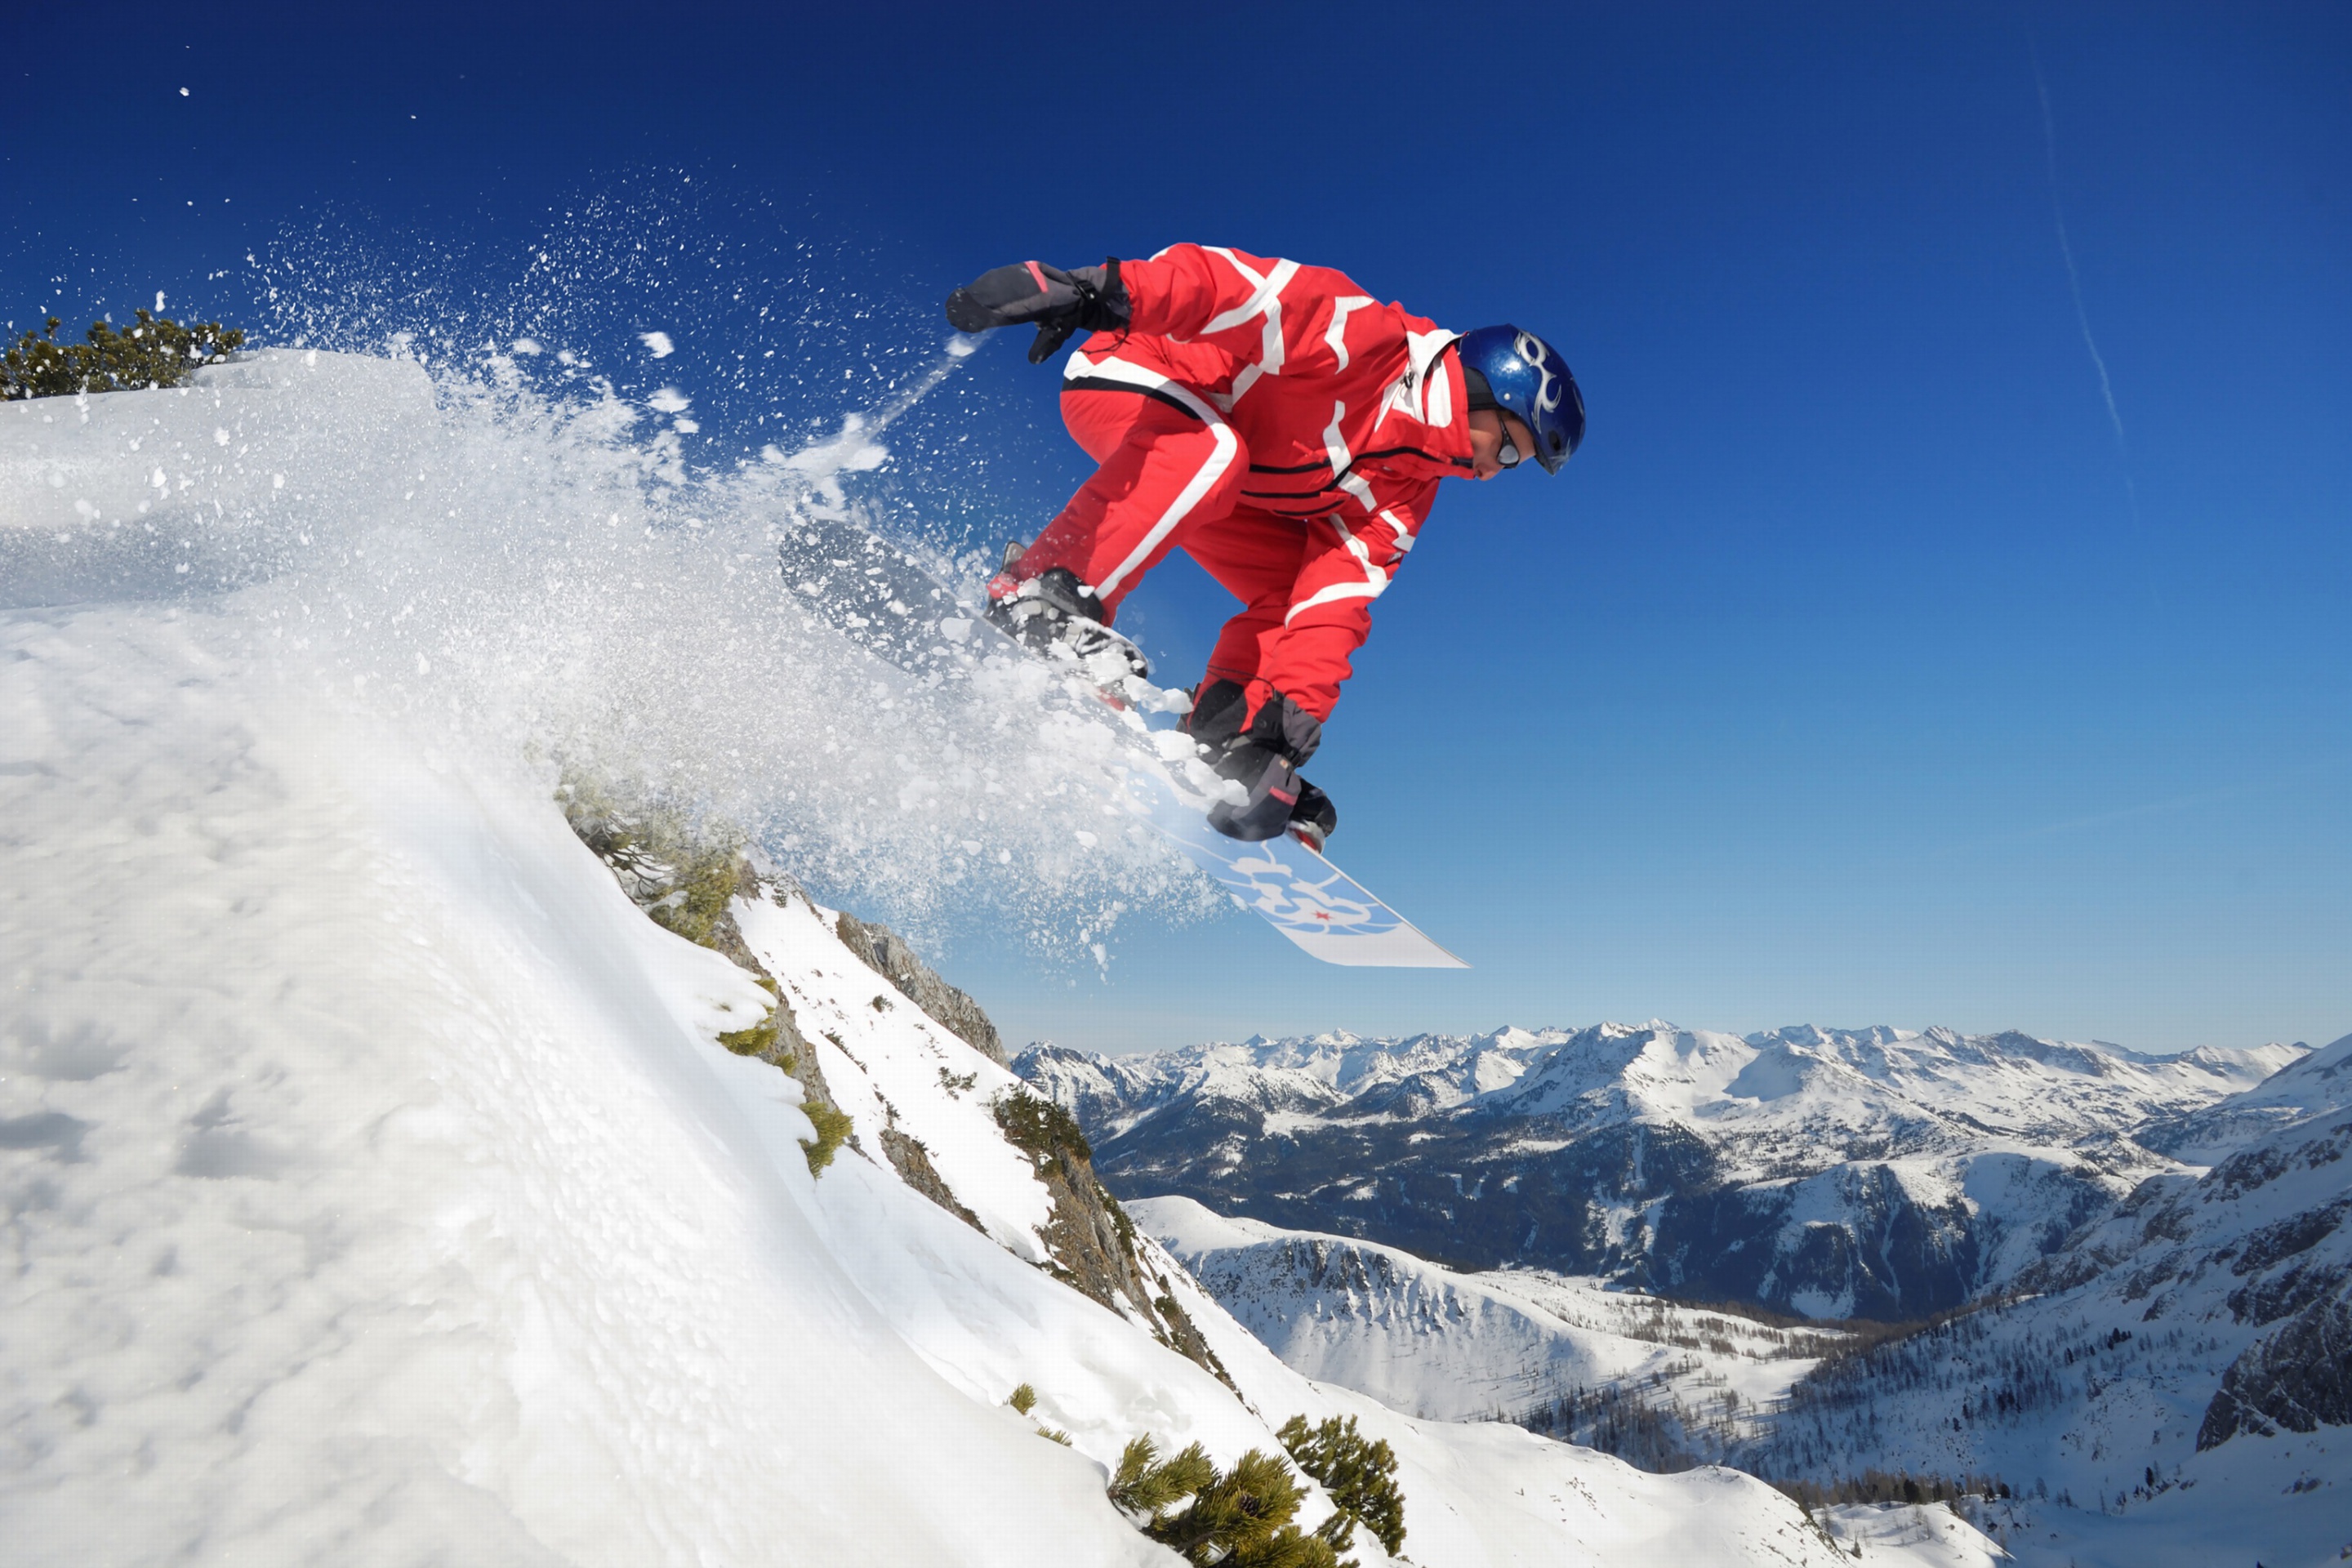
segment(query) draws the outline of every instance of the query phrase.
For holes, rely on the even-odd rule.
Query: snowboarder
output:
[[[1233,838],[1261,841],[1288,830],[1318,849],[1338,819],[1328,795],[1301,778],[1370,626],[1370,609],[1412,546],[1443,478],[1486,479],[1530,458],[1552,474],[1577,450],[1586,422],[1579,390],[1561,355],[1537,335],[1506,324],[1455,335],[1395,304],[1378,304],[1342,272],[1184,243],[1150,258],[1064,270],[1030,262],[995,268],[948,297],[946,314],[961,331],[1034,323],[1030,362],[1042,363],[1081,329],[1091,333],[1066,362],[1060,405],[1067,429],[1100,467],[1030,545],[1008,545],[1003,568],[989,585],[991,619],[1033,647],[1066,646],[1083,658],[1111,650],[1139,675],[1149,671],[1140,652],[1111,627],[1122,599],[1171,549],[1182,549],[1245,606],[1223,629],[1185,723],[1217,771],[1246,790],[1246,803],[1213,808],[1210,823]]]

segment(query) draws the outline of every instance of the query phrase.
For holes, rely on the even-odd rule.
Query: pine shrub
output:
[[[1369,1530],[1391,1557],[1398,1554],[1406,1537],[1402,1499],[1394,1479],[1398,1461],[1386,1440],[1369,1441],[1358,1432],[1356,1417],[1330,1417],[1310,1429],[1302,1415],[1293,1415],[1276,1436],[1299,1468],[1323,1487],[1339,1510],[1317,1532],[1339,1551],[1349,1547],[1358,1523]]]
[[[119,332],[105,320],[91,323],[84,343],[57,342],[56,334],[63,321],[53,315],[46,320],[46,334],[27,330],[0,360],[0,401],[180,385],[193,367],[219,362],[244,342],[244,333],[214,321],[187,326],[140,308],[129,331]]]
[[[1059,1104],[1025,1089],[1016,1089],[1004,1094],[996,1104],[995,1118],[1010,1142],[1039,1160],[1069,1155],[1091,1161],[1091,1147],[1072,1115]]]
[[[1128,1444],[1107,1493],[1114,1504],[1137,1521],[1139,1531],[1196,1564],[1218,1564],[1220,1568],[1341,1568],[1329,1541],[1304,1533],[1292,1521],[1304,1493],[1284,1461],[1261,1450],[1251,1449],[1227,1472],[1220,1472],[1198,1442],[1162,1461],[1150,1436],[1141,1436]]]
[[[821,1173],[832,1161],[838,1151],[846,1142],[855,1126],[852,1118],[837,1107],[811,1097],[800,1107],[816,1131],[816,1141],[803,1143],[804,1153],[812,1176]]]

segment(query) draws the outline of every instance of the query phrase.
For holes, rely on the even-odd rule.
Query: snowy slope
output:
[[[1930,1477],[1996,1476],[2022,1495],[1973,1514],[2027,1562],[2123,1567],[2228,1562],[2240,1550],[2267,1563],[2334,1561],[2352,1539],[2352,1118],[2341,1110],[2307,1116],[2200,1177],[2158,1177],[2026,1282],[2045,1293],[1843,1360],[1834,1336],[1799,1335],[1528,1271],[1460,1275],[1389,1247],[1217,1216],[1187,1198],[1144,1199],[1129,1205],[1239,1320],[1295,1369],[1363,1391],[1405,1412],[1543,1418],[1546,1399],[1610,1384],[1666,1417],[1646,1454],[1641,1432],[1612,1436],[1621,1451],[1652,1463],[1716,1454],[1765,1474],[1826,1479],[1875,1469]],[[1877,1540],[1919,1529],[1856,1509],[1839,1529]]]
[[[2243,1551],[2270,1563],[2331,1561],[2352,1542],[2352,1111],[2339,1107],[2300,1117],[2244,1146],[2202,1174],[2150,1178],[2110,1215],[2021,1281],[2035,1293],[1817,1374],[1743,1460],[1774,1473],[1897,1466],[1935,1473],[1992,1471],[2029,1496],[2013,1509],[2013,1545],[2029,1561],[2186,1565]]]
[[[1600,1289],[1597,1282],[1518,1270],[1464,1275],[1394,1249],[1339,1237],[1284,1231],[1257,1221],[1220,1217],[1188,1198],[1141,1199],[1127,1205],[1137,1223],[1157,1237],[1229,1312],[1289,1366],[1315,1379],[1352,1388],[1407,1414],[1444,1420],[1524,1419],[1566,1394],[1613,1385],[1657,1391],[1657,1401],[1685,1394],[1691,1405],[1721,1407],[1723,1391],[1733,1392],[1735,1412],[1778,1400],[1813,1364],[1816,1347],[1841,1340],[1837,1331],[1790,1332],[1748,1320]]]
[[[893,996],[804,902],[736,903],[746,942],[773,966],[869,1149],[888,1126],[912,1131],[974,1224],[853,1149],[813,1179],[800,1083],[716,1043],[769,1009],[749,973],[647,921],[556,808],[551,767],[527,758],[478,685],[437,686],[436,642],[404,692],[334,656],[277,578],[231,596],[12,613],[0,626],[0,1184],[11,1262],[0,1298],[0,1521],[12,1563],[291,1562],[662,1563],[1169,1562],[1102,1499],[1105,1465],[1132,1436],[1200,1441],[1228,1462],[1291,1414],[1356,1413],[1401,1453],[1412,1560],[1430,1568],[1628,1560],[1828,1563],[1832,1551],[1780,1494],[1728,1471],[1661,1478],[1511,1428],[1412,1421],[1284,1368],[1156,1250],[1147,1249],[1242,1393],[1039,1268],[1043,1186],[981,1110],[1003,1070]],[[415,412],[433,469],[563,484],[566,448],[540,427],[502,463],[456,464]],[[362,474],[333,502],[346,523],[402,504]],[[1046,1442],[1001,1402],[1022,1381],[1073,1446]],[[583,456],[601,505],[616,479],[609,435]],[[532,647],[512,639],[500,655],[510,689],[530,679]],[[1946,1541],[1888,1561],[1983,1561]],[[133,460],[110,415],[90,450]],[[373,566],[381,536],[343,536]]]
[[[710,1043],[766,1005],[743,973],[646,923],[550,808],[412,740],[246,683],[187,623],[99,612],[8,623],[5,735],[8,1009],[5,1126],[12,1263],[4,1313],[8,1466],[1,1487],[16,1562],[157,1561],[195,1549],[247,1561],[466,1559],[596,1562],[1014,1558],[1038,1531],[1102,1561],[1150,1561],[1080,1458],[1024,1437],[935,1374],[831,1259],[795,1136],[807,1134],[785,1079]]]
[[[2138,1142],[2191,1164],[2212,1164],[2272,1131],[2305,1116],[2352,1105],[2352,1035],[2284,1066],[2260,1083],[2201,1109],[2154,1122],[2137,1131]]]
[[[159,393],[0,402],[0,605],[74,602],[93,595],[142,597],[196,586],[207,591],[258,580],[282,570],[305,544],[303,525],[322,491],[415,495],[414,464],[434,431],[434,389],[425,371],[413,362],[289,350],[261,350],[231,363],[197,368],[186,386]]]
[[[1817,1316],[1914,1317],[1958,1304],[2011,1280],[2147,1176],[2184,1166],[2131,1139],[2135,1128],[2198,1112],[2302,1058],[2304,1047],[2273,1046],[2153,1058],[2112,1047],[1931,1031],[1787,1029],[1744,1038],[1655,1024],[1376,1041],[1338,1035],[1108,1058],[1047,1046],[1024,1052],[1015,1068],[1080,1117],[1101,1148],[1104,1171],[1133,1195],[1176,1194],[1291,1228],[1357,1236],[1475,1268],[1513,1264],[1605,1276],[1686,1297],[1750,1299]]]

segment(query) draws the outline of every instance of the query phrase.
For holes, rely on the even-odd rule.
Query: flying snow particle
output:
[[[154,310],[159,315],[165,310],[165,293],[162,290],[158,290],[155,296]]]
[[[946,345],[946,353],[956,359],[965,357],[975,352],[980,343],[977,338],[959,333],[950,336]]]
[[[639,338],[653,358],[659,359],[667,357],[675,352],[672,341],[665,331],[652,331],[639,334]]]
[[[179,96],[185,98],[190,97],[190,90],[187,87],[183,87],[179,89]]]
[[[682,413],[691,406],[691,399],[675,386],[665,385],[649,397],[647,405],[658,412],[674,415]]]
[[[515,354],[529,355],[537,355],[544,352],[541,344],[528,336],[516,338],[510,345],[511,350]]]

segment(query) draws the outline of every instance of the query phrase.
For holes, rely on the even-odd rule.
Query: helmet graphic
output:
[[[1536,335],[1507,324],[1477,328],[1457,341],[1463,366],[1483,375],[1496,405],[1517,416],[1537,438],[1534,456],[1548,473],[1556,473],[1580,445],[1585,427],[1585,413],[1579,389],[1569,368],[1558,352]]]

